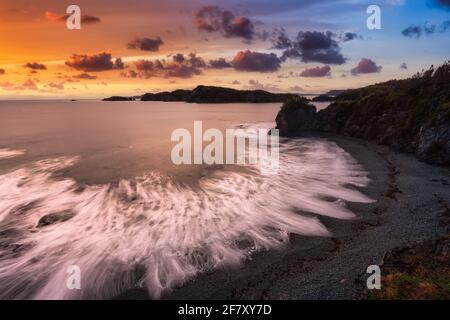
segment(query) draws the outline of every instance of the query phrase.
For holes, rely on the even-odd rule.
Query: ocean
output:
[[[281,104],[196,104],[153,102],[104,102],[88,100],[84,101],[0,101],[0,298],[57,299],[105,299],[114,297],[131,288],[145,287],[153,298],[159,298],[165,291],[194,278],[199,273],[244,263],[253,253],[264,250],[282,250],[292,233],[310,236],[329,236],[333,233],[320,222],[320,216],[351,220],[355,215],[345,206],[348,201],[368,203],[373,201],[353,187],[365,187],[369,183],[368,174],[353,157],[331,141],[320,138],[280,139],[279,173],[266,176],[258,165],[175,165],[171,160],[171,151],[175,143],[171,141],[171,132],[182,127],[192,131],[194,121],[202,121],[205,128],[215,128],[224,131],[228,128],[272,128]],[[81,290],[70,290],[67,285],[68,269],[77,265],[81,273]]]

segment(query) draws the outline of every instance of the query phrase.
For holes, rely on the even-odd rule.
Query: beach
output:
[[[434,166],[420,162],[412,155],[395,152],[387,148],[356,139],[336,135],[320,134],[320,136],[332,140],[358,160],[369,173],[370,183],[363,192],[378,201],[372,204],[349,204],[358,217],[350,221],[333,219],[322,217],[320,219],[334,235],[329,238],[315,238],[292,235],[289,244],[282,250],[259,253],[241,267],[236,269],[227,269],[200,276],[163,297],[168,299],[363,299],[368,275],[365,271],[369,265],[378,265],[382,263],[384,255],[389,251],[400,246],[438,237],[449,233],[449,225],[445,221],[445,210],[440,203],[442,200],[450,202],[450,173],[448,168]],[[120,298],[146,298],[146,292],[138,290],[132,290]]]

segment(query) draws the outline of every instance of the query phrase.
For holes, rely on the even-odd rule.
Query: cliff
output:
[[[428,70],[405,80],[394,80],[358,89],[346,91],[338,96],[335,102],[325,109],[318,112],[311,113],[311,105],[304,101],[289,101],[281,108],[276,120],[281,135],[290,136],[300,135],[303,130],[316,130],[337,133],[363,139],[390,146],[397,150],[416,154],[419,159],[432,163],[442,165],[450,165],[450,61],[436,69],[432,67]]]

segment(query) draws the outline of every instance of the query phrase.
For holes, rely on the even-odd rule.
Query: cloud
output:
[[[101,53],[91,55],[87,54],[73,54],[65,64],[70,67],[79,70],[86,72],[96,72],[112,70],[119,69],[124,69],[125,67],[121,59],[122,58],[116,58],[114,62],[112,59],[111,53],[105,52],[99,52]]]
[[[4,75],[5,74],[5,70],[1,68],[0,69],[0,75]]]
[[[336,64],[340,65],[345,63],[347,59],[340,53],[341,49],[334,33],[329,31],[325,32],[315,31],[300,31],[294,40],[289,39],[283,30],[278,30],[276,36],[272,38],[273,48],[276,49],[283,50],[282,60],[292,59],[296,59],[306,63],[311,62],[317,62],[327,64]]]
[[[145,78],[145,79],[153,77],[176,78],[190,78],[193,76],[201,74],[202,72],[207,66],[204,60],[193,53],[186,55],[180,53],[175,55],[174,55],[168,60],[164,59],[160,60],[159,59],[151,61],[142,59],[137,61],[134,63],[136,70],[129,70],[120,74],[124,77],[133,78]]]
[[[240,81],[236,80],[234,80],[230,83],[234,85],[239,85],[240,83]]]
[[[15,90],[13,89],[17,86],[15,84],[7,81],[8,82],[2,82],[0,83],[0,87],[5,90]]]
[[[50,11],[46,11],[45,14],[46,19],[53,22],[66,22],[67,20],[70,16],[69,14],[59,15]],[[84,24],[91,24],[100,23],[101,19],[95,16],[85,15],[81,15],[81,23]]]
[[[292,92],[293,92],[297,93],[302,92],[305,90],[301,87],[297,85],[295,86],[293,86],[288,89]]]
[[[64,84],[62,83],[56,83],[50,82],[46,87],[53,89],[60,90],[64,90]]]
[[[301,72],[300,76],[305,77],[326,77],[331,75],[331,70],[330,66],[326,65],[325,66],[306,69],[302,72]]]
[[[87,73],[83,73],[76,75],[72,76],[72,78],[77,79],[83,79],[92,80],[97,79],[97,76],[91,75]]]
[[[38,89],[37,86],[33,80],[29,79],[27,80],[19,86],[17,88],[20,90],[36,90]]]
[[[437,3],[443,6],[445,6],[450,7],[450,0],[437,0]]]
[[[358,64],[356,67],[351,70],[352,75],[364,74],[373,73],[377,73],[381,71],[382,67],[383,66],[378,66],[373,60],[365,58],[363,58]]]
[[[251,90],[262,90],[272,92],[279,92],[280,90],[281,89],[277,86],[276,86],[269,84],[263,84],[261,83],[257,80],[249,80],[248,83],[248,89]]]
[[[255,39],[260,39],[265,36],[255,31],[255,24],[248,17],[242,16],[236,16],[230,11],[217,6],[204,6],[196,13],[193,22],[197,29],[207,32],[220,32],[224,37],[231,38],[240,38],[247,42],[249,42]]]
[[[341,37],[341,40],[344,42],[346,42],[358,39],[362,39],[362,36],[358,35],[357,33],[347,32]]]
[[[137,49],[145,51],[150,51],[154,52],[159,51],[159,47],[164,44],[164,43],[160,37],[155,38],[157,39],[143,38],[138,38],[132,41],[127,44],[128,49]]]
[[[236,54],[232,62],[233,67],[237,70],[243,71],[266,72],[274,72],[280,69],[281,60],[276,54],[272,53],[261,53],[248,50],[244,51],[241,51]]]
[[[400,69],[407,70],[408,68],[407,64],[404,62],[400,65]]]
[[[426,35],[429,36],[435,34],[441,34],[446,32],[450,27],[450,20],[447,20],[438,25],[433,24],[429,23],[426,23],[422,25],[411,25],[402,31],[403,36],[411,38],[415,38],[417,39],[421,37],[422,35]]]
[[[0,83],[0,87],[5,90],[19,91],[28,90],[38,90],[38,88],[36,84],[33,80],[29,79],[26,80],[26,81],[21,84],[17,85],[13,83],[10,82],[6,82]]]
[[[210,60],[209,63],[210,68],[217,69],[231,68],[232,66],[233,65],[229,62],[225,60],[227,59],[221,58],[219,58],[215,60]]]
[[[428,3],[429,5],[434,6],[443,7],[445,9],[449,9],[450,7],[450,0],[429,0]]]
[[[33,70],[47,70],[47,67],[43,64],[38,63],[34,62],[30,63],[26,63],[23,67]]]
[[[402,31],[402,34],[407,37],[414,38],[420,38],[420,37],[422,33],[422,27],[417,25],[410,25],[410,26]]]

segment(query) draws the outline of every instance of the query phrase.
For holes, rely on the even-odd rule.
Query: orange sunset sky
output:
[[[139,95],[146,92],[191,88],[199,84],[225,86],[240,89],[263,89],[274,92],[322,93],[332,89],[343,89],[357,87],[394,78],[405,78],[430,65],[442,63],[449,58],[449,2],[445,0],[428,1],[394,0],[378,1],[382,10],[382,30],[368,30],[366,26],[367,6],[377,1],[354,1],[342,0],[316,1],[304,0],[190,1],[174,0],[154,1],[130,0],[126,1],[84,0],[69,2],[58,0],[1,0],[0,8],[0,99],[100,98],[111,95]],[[64,15],[69,4],[79,4],[83,18],[81,30],[67,30]]]

